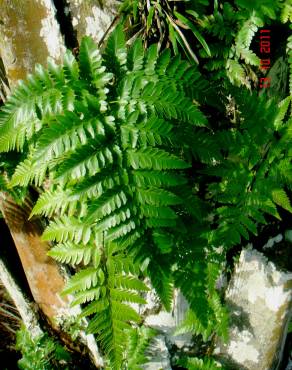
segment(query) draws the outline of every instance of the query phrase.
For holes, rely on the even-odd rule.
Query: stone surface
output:
[[[192,346],[192,334],[185,334],[177,336],[174,336],[174,332],[178,324],[182,322],[185,317],[186,312],[188,308],[188,304],[182,294],[177,290],[174,291],[173,306],[171,312],[167,312],[159,305],[157,297],[153,290],[149,291],[147,294],[147,304],[140,313],[144,318],[144,325],[148,326],[157,330],[159,334],[157,339],[151,347],[152,356],[148,363],[144,367],[145,370],[159,370],[161,369],[166,370],[171,369],[171,357],[170,353],[173,347],[181,350]]]
[[[230,336],[227,345],[218,341],[215,353],[222,362],[223,362],[227,369],[262,370],[276,369],[280,360],[287,329],[288,318],[289,320],[292,292],[292,273],[283,272],[278,270],[273,263],[268,262],[267,258],[255,250],[247,249],[242,251],[240,258],[228,287],[226,294],[226,302],[230,311]]]
[[[96,43],[100,41],[117,14],[118,2],[114,0],[108,0],[102,3],[103,5],[97,3],[97,2],[74,0],[68,0],[69,10],[71,14],[72,18],[72,25],[76,31],[79,44],[83,36],[92,36]]]
[[[269,239],[267,243],[263,246],[263,250],[270,249],[268,248],[273,248],[276,243],[280,243],[283,239],[283,235],[282,234],[278,234],[278,235],[274,237]]]
[[[157,335],[155,338],[153,345],[151,347],[151,354],[152,354],[151,358],[148,363],[143,366],[143,370],[171,370],[170,357],[168,349],[166,345],[165,338],[163,335]]]

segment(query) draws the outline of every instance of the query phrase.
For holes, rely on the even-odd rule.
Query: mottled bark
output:
[[[62,60],[62,55],[65,49],[58,25],[55,19],[55,11],[51,0],[29,0],[24,2],[17,0],[0,0],[1,14],[0,37],[0,51],[9,84],[12,89],[19,79],[24,79],[28,73],[32,72],[36,63],[46,64],[48,55],[57,61]],[[60,314],[69,303],[65,300],[60,298],[59,293],[64,287],[64,279],[60,273],[58,266],[53,260],[46,255],[49,245],[41,241],[42,230],[39,223],[27,221],[30,210],[28,205],[21,207],[15,203],[11,197],[2,192],[0,199],[0,207],[15,243],[19,255],[34,299],[51,322],[56,326],[54,317]]]
[[[231,321],[229,342],[225,344],[219,342],[215,352],[228,369],[237,370],[265,370],[278,369],[287,332],[287,324],[289,320],[291,309],[292,287],[292,273],[286,273],[279,270],[260,253],[254,250],[243,250],[226,293],[226,303],[230,310]]]
[[[68,303],[66,299],[61,298],[59,294],[64,287],[64,279],[60,272],[58,266],[53,259],[47,256],[49,245],[41,240],[42,228],[36,221],[32,222],[28,220],[31,209],[29,202],[21,207],[7,194],[3,192],[0,195],[0,208],[4,218],[8,226],[16,247],[33,296],[35,301],[43,312],[50,320],[53,326],[57,327],[54,318],[60,316],[61,312],[68,308]]]
[[[61,62],[65,47],[55,15],[55,9],[51,0],[29,0],[25,1],[19,0],[0,0],[1,15],[0,20],[0,52],[3,62],[1,72],[6,70],[6,75],[0,75],[1,81],[9,83],[12,91],[19,79],[25,79],[27,73],[32,72],[36,63],[46,65],[48,56],[52,58],[57,62]],[[64,318],[77,313],[78,307],[74,310],[70,309],[68,299],[60,296],[65,284],[65,279],[58,264],[51,258],[46,255],[50,245],[40,239],[43,229],[40,223],[36,220],[28,220],[32,205],[28,202],[20,207],[6,192],[0,192],[0,208],[12,236],[23,266],[33,298],[54,328],[59,329],[60,320],[57,318]],[[103,362],[100,356],[93,335],[88,336],[83,331],[79,334],[83,342],[88,348],[93,361],[98,368]],[[3,101],[6,95],[2,93]]]
[[[24,79],[28,72],[33,71],[36,62],[46,66],[47,57],[50,56],[57,61],[61,61],[64,50],[64,45],[55,16],[55,11],[51,0],[0,0],[0,5],[1,13],[0,20],[0,54],[3,60],[10,85],[12,88],[19,79]]]

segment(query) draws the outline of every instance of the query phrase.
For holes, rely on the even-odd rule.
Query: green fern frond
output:
[[[38,163],[33,161],[32,158],[27,158],[17,166],[15,171],[10,182],[10,186],[14,187],[18,185],[22,186],[26,186],[34,181],[37,186],[40,186],[45,179],[47,171],[48,165],[47,163]]]
[[[96,287],[99,280],[100,280],[100,276],[99,271],[101,271],[93,267],[89,267],[75,274],[70,280],[67,284],[66,288],[63,290],[62,294],[65,295],[70,294],[81,291],[85,291],[91,288]]]
[[[77,149],[72,153],[66,157],[58,168],[56,175],[57,179],[67,181],[71,178],[72,179],[78,179],[85,178],[86,175],[92,176],[99,172],[108,165],[113,164],[113,155],[112,151],[108,148],[103,149],[99,148],[100,144],[98,142],[96,147],[93,143],[89,143]]]
[[[62,242],[71,241],[77,244],[82,241],[82,243],[87,244],[90,238],[91,234],[91,230],[90,226],[85,224],[82,222],[77,220],[72,217],[65,216],[61,216],[54,221],[51,221],[50,224],[45,231],[42,236],[43,240],[55,240],[62,243]]]
[[[227,74],[231,82],[232,83],[237,86],[242,85],[240,84],[245,85],[247,84],[245,71],[238,61],[231,59],[229,59],[226,64],[227,72]]]
[[[135,150],[129,150],[127,151],[129,162],[133,169],[148,169],[159,170],[180,169],[184,169],[190,167],[187,163],[181,159],[163,150],[154,148],[145,148],[147,149],[142,149],[134,151]]]
[[[183,359],[178,362],[178,364],[185,367],[186,369],[191,370],[213,370],[222,369],[222,368],[221,364],[216,363],[212,358],[205,357],[205,358],[188,357]]]
[[[292,209],[290,200],[286,192],[282,189],[276,189],[272,191],[272,196],[274,203],[280,206],[286,210],[292,213]]]
[[[147,354],[151,349],[151,343],[156,333],[156,331],[152,329],[142,326],[142,327],[130,329],[127,333],[127,339],[125,347],[126,347],[125,354],[124,353],[125,359],[125,368],[135,370],[141,370],[144,368],[140,365],[147,363],[148,358]]]
[[[210,336],[212,333],[213,329],[212,325],[204,324],[202,322],[195,313],[191,310],[189,310],[186,315],[184,321],[180,324],[178,326],[175,330],[174,334],[175,336],[188,333],[192,333],[196,335],[197,335],[201,334],[204,341],[207,341]]]
[[[170,311],[172,306],[174,284],[172,276],[166,271],[158,264],[153,262],[148,267],[148,272],[151,279],[151,282],[157,293],[164,307],[168,311]]]
[[[52,257],[58,261],[62,263],[70,264],[74,266],[80,264],[88,265],[92,260],[94,249],[96,246],[89,244],[85,246],[68,242],[62,244],[58,244],[51,249],[47,254]],[[97,265],[97,261],[95,257],[94,265]]]
[[[30,218],[34,215],[41,214],[50,217],[55,213],[62,215],[67,211],[69,215],[73,214],[76,208],[77,202],[79,198],[70,194],[70,191],[60,188],[53,191],[47,191],[40,196],[31,213]]]
[[[286,0],[282,5],[282,9],[280,17],[282,22],[283,23],[287,23],[288,21],[292,22],[292,5],[289,0]]]

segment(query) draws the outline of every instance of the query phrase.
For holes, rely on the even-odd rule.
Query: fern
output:
[[[215,245],[224,244],[228,248],[240,243],[244,239],[248,240],[250,232],[256,236],[259,225],[267,223],[263,214],[269,214],[279,219],[278,206],[291,212],[290,202],[284,187],[289,184],[289,180],[279,174],[279,164],[286,164],[287,148],[286,142],[281,145],[289,129],[289,125],[282,128],[281,138],[277,140],[274,136],[274,131],[281,121],[289,105],[281,103],[279,107],[264,98],[253,100],[253,95],[244,92],[244,101],[241,94],[234,93],[241,99],[239,104],[241,112],[245,112],[241,125],[235,133],[232,129],[227,133],[219,133],[218,140],[227,143],[226,148],[228,153],[225,161],[214,166],[206,171],[211,175],[221,177],[223,181],[215,182],[209,185],[209,191],[217,205],[216,213],[218,227],[209,233],[210,241]],[[253,124],[256,120],[257,125]]]
[[[122,257],[118,256],[114,256],[106,251],[101,251],[106,254],[101,258],[106,258],[106,263],[107,264],[81,271],[72,278],[64,292],[67,293],[77,292],[73,305],[83,302],[93,301],[83,310],[82,316],[94,315],[88,327],[88,332],[95,333],[110,361],[112,368],[119,369],[123,360],[124,342],[124,330],[130,329],[129,322],[140,322],[139,314],[133,308],[126,304],[128,302],[142,304],[147,302],[137,293],[140,291],[144,291],[148,290],[147,286],[130,274],[124,276],[123,269],[123,265],[128,262]],[[93,285],[96,288],[92,289]]]
[[[151,348],[151,344],[152,340],[156,333],[156,331],[152,329],[144,327],[130,329],[127,334],[126,348],[124,366],[123,368],[127,369],[140,370],[144,368],[140,365],[146,364],[148,359]]]
[[[145,51],[139,38],[128,49],[121,29],[117,28],[110,37],[104,51],[99,51],[89,37],[83,38],[78,61],[68,52],[61,67],[49,62],[48,71],[37,65],[35,73],[17,88],[0,114],[0,151],[22,150],[22,160],[16,168],[10,183],[10,187],[34,185],[40,187],[49,178],[47,193],[42,193],[32,211],[31,216],[41,215],[50,218],[42,238],[55,243],[48,254],[60,262],[70,264],[77,269],[63,293],[74,295],[73,305],[84,304],[81,315],[89,317],[89,331],[95,334],[111,368],[120,369],[131,360],[124,353],[124,332],[141,325],[141,319],[133,306],[146,303],[140,293],[148,289],[143,280],[147,275],[165,308],[170,311],[172,306],[173,288],[179,288],[189,302],[190,312],[183,329],[203,336],[206,340],[215,332],[227,338],[227,314],[215,287],[227,250],[257,234],[269,215],[280,219],[280,207],[290,212],[291,169],[289,144],[291,140],[291,120],[287,118],[289,99],[277,106],[276,102],[229,86],[230,99],[234,104],[234,120],[230,122],[225,112],[226,102],[224,87],[216,95],[216,87],[203,78],[197,68],[166,50],[160,54],[155,43]],[[253,36],[263,19],[274,15],[257,2],[256,13],[251,12],[243,0],[236,5],[248,11],[248,17],[232,19],[232,6],[227,4],[197,24],[199,29],[210,25],[211,37],[228,38],[231,45],[237,36],[230,55],[221,54],[217,46],[210,47],[211,52],[217,53],[235,84],[245,84],[246,70],[238,59],[243,58],[246,63],[255,64],[254,56],[249,49]],[[216,109],[216,120],[208,120],[204,113],[206,105]],[[228,22],[228,27],[222,29],[221,9]],[[197,33],[204,50],[207,46]],[[237,28],[231,31],[235,21]]]
[[[202,359],[200,358],[193,358],[187,357],[189,358],[184,358],[178,362],[178,364],[184,366],[186,369],[191,370],[208,370],[225,369],[221,366],[222,365],[217,363],[211,358],[207,358],[207,357]]]
[[[7,133],[5,147],[0,147],[4,151],[16,148],[24,150],[24,159],[17,167],[10,186],[26,186],[32,183],[40,186],[49,173],[51,188],[40,196],[32,211],[31,216],[41,215],[51,218],[42,239],[56,242],[48,254],[60,262],[78,266],[78,271],[67,284],[64,294],[74,294],[73,304],[86,304],[82,315],[91,317],[89,330],[95,333],[113,368],[120,369],[123,359],[123,329],[130,328],[129,322],[140,322],[139,314],[128,304],[141,304],[146,303],[136,291],[148,289],[137,277],[140,272],[133,269],[134,261],[149,261],[145,274],[149,276],[165,307],[170,311],[174,281],[171,270],[175,243],[173,232],[186,208],[180,196],[175,193],[179,187],[187,182],[184,172],[190,165],[188,155],[191,146],[186,145],[183,152],[176,143],[176,138],[185,124],[193,130],[207,125],[207,119],[193,101],[192,80],[185,79],[194,69],[178,57],[172,59],[167,52],[159,55],[155,45],[144,53],[139,40],[127,51],[122,34],[118,28],[111,36],[103,53],[97,50],[92,40],[87,37],[82,40],[78,63],[68,52],[62,67],[50,64],[49,71],[37,66],[36,73],[18,87],[1,115],[1,133]],[[158,263],[159,255],[169,255],[164,267]],[[143,252],[138,244],[147,239],[148,246]],[[32,117],[37,121],[37,129],[32,128]],[[125,247],[132,257],[125,258]],[[150,250],[158,249],[152,256]]]

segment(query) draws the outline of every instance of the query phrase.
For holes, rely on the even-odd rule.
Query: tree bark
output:
[[[54,6],[52,0],[29,0],[25,1],[19,0],[0,0],[1,15],[0,30],[0,52],[3,62],[1,72],[5,70],[7,74],[0,77],[3,82],[8,82],[12,91],[20,79],[25,79],[26,75],[34,70],[35,64],[39,63],[46,66],[48,57],[52,58],[57,62],[61,62],[65,48],[59,25],[56,19]],[[31,210],[31,205],[29,201],[20,207],[6,192],[0,192],[0,209],[12,236],[27,278],[30,289],[35,301],[47,318],[54,330],[60,330],[60,318],[64,318],[78,314],[78,309],[71,310],[68,298],[61,298],[60,293],[65,285],[65,277],[56,261],[46,255],[50,245],[41,240],[41,235],[43,231],[41,224],[36,220],[27,221]],[[82,341],[88,348],[94,364],[99,367],[103,364],[94,337],[81,332]],[[1,95],[4,101],[6,89]],[[4,285],[9,291],[9,286]]]
[[[40,224],[36,221],[27,221],[31,210],[31,204],[28,202],[21,207],[5,192],[0,192],[0,209],[8,226],[16,247],[34,299],[42,311],[56,330],[58,326],[55,319],[63,312],[70,307],[66,298],[61,298],[59,294],[64,287],[64,277],[61,275],[59,267],[53,259],[47,256],[47,251],[50,249],[48,243],[41,241],[42,229]]]
[[[55,18],[55,12],[53,4],[51,0],[0,0],[1,15],[0,36],[0,54],[3,60],[5,66],[7,77],[12,88],[19,79],[24,79],[28,72],[32,72],[36,63],[46,65],[48,55],[56,61],[61,61],[65,48],[58,24]]]

